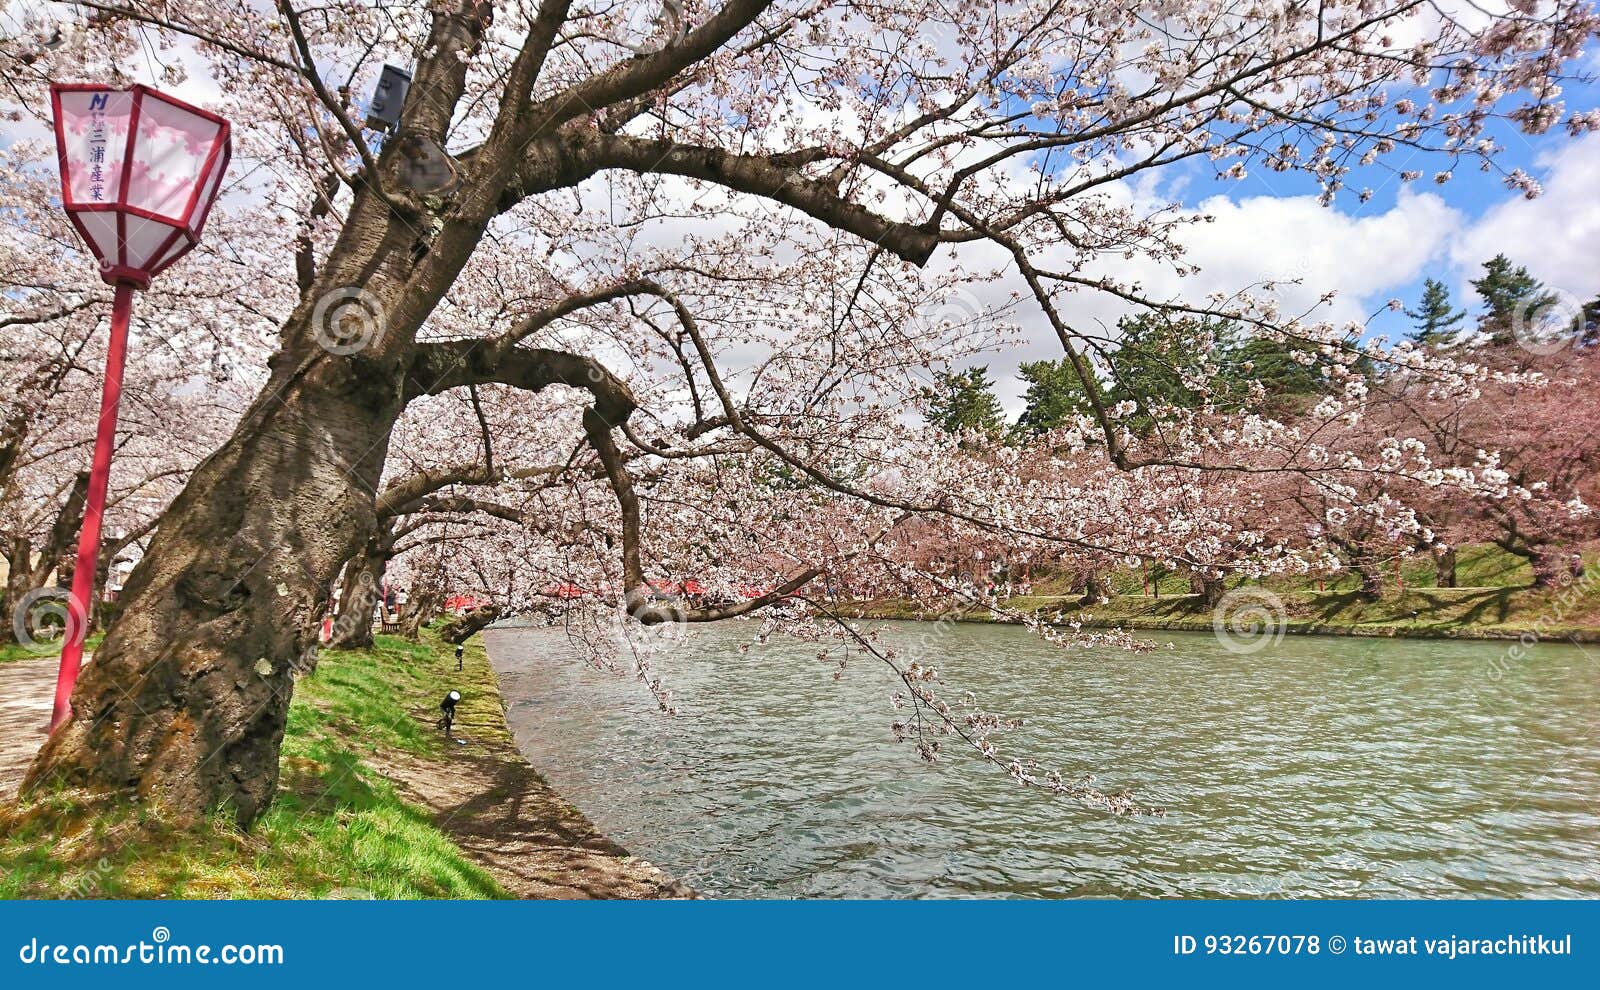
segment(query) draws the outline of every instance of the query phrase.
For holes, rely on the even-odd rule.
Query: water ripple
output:
[[[1163,819],[1117,819],[1014,784],[1002,774],[959,751],[930,767],[889,737],[891,680],[858,657],[838,683],[810,646],[781,640],[739,654],[750,625],[734,624],[701,632],[659,665],[685,716],[665,720],[637,683],[583,666],[558,632],[499,629],[488,634],[519,746],[565,795],[623,844],[712,895],[798,897],[1563,897],[1600,895],[1600,685],[1593,662],[1578,648],[1541,644],[1514,665],[1497,662],[1504,648],[1494,643],[1288,639],[1272,652],[1243,657],[1223,652],[1208,635],[1171,635],[1154,654],[1063,652],[1016,628],[888,625],[886,632],[939,669],[951,694],[972,689],[985,706],[1027,718],[1005,746],[1068,772],[1093,771],[1107,789],[1126,787],[1172,811]]]

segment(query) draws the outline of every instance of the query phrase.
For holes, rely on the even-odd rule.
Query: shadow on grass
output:
[[[392,783],[363,764],[361,754],[382,748],[429,754],[440,746],[414,714],[430,688],[428,664],[442,669],[445,663],[424,646],[383,644],[374,652],[325,654],[315,675],[302,679],[291,708],[283,749],[277,800],[248,833],[239,831],[224,812],[198,821],[182,819],[148,803],[119,801],[63,790],[0,806],[0,898],[126,897],[249,898],[477,898],[509,896],[502,887],[434,824],[431,815],[401,799]]]

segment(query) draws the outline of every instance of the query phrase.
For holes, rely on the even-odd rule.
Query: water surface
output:
[[[812,645],[782,638],[740,653],[756,627],[736,622],[699,631],[656,663],[683,714],[665,719],[638,682],[586,666],[558,630],[498,629],[487,633],[519,746],[562,793],[622,844],[713,897],[1217,897],[1600,897],[1600,649],[1544,643],[1515,656],[1504,643],[1302,637],[1249,656],[1227,652],[1209,635],[1156,633],[1157,652],[1063,651],[1016,627],[883,623],[881,635],[939,670],[947,693],[972,690],[986,707],[1027,719],[1001,742],[1006,750],[1070,772],[1092,771],[1107,790],[1124,787],[1170,811],[1162,818],[1118,818],[1018,784],[968,750],[953,747],[931,767],[891,734],[893,682],[884,667],[856,651],[839,681]]]

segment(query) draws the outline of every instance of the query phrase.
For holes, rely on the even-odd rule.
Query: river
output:
[[[883,665],[855,650],[839,681],[812,645],[781,638],[741,653],[756,625],[736,622],[697,630],[656,663],[682,714],[664,718],[640,682],[587,666],[556,630],[498,629],[486,633],[519,746],[556,788],[619,842],[712,897],[1561,897],[1600,896],[1600,647],[1541,643],[1517,657],[1507,643],[1294,637],[1255,654],[1228,653],[1208,634],[1151,633],[1156,652],[1064,651],[1017,627],[882,623],[882,635],[938,668],[948,694],[971,690],[986,707],[1027,720],[1001,739],[1004,750],[1066,771],[1095,773],[1104,789],[1131,788],[1143,802],[1168,808],[1164,817],[1120,818],[1017,783],[969,749],[953,746],[932,766],[890,734],[892,679]]]

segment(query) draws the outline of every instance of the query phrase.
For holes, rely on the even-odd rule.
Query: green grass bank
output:
[[[0,803],[0,898],[498,898],[524,896],[681,896],[684,892],[652,867],[628,856],[553,792],[517,751],[505,723],[495,674],[479,640],[468,643],[460,673],[452,649],[427,631],[419,644],[381,635],[374,651],[326,651],[314,672],[299,678],[288,720],[277,801],[249,832],[241,832],[226,815],[182,823],[155,806],[60,792]],[[465,743],[446,739],[436,726],[439,701],[450,688],[461,691],[456,733]]]
[[[1229,591],[1251,590],[1272,595],[1274,611],[1285,633],[1440,638],[1516,639],[1530,634],[1542,639],[1600,643],[1600,562],[1587,555],[1585,576],[1564,586],[1537,590],[1526,562],[1493,548],[1467,547],[1460,551],[1457,588],[1436,587],[1430,561],[1409,561],[1390,573],[1385,595],[1375,601],[1361,597],[1353,575],[1320,584],[1299,577],[1229,582]],[[1111,593],[1108,602],[1084,606],[1061,578],[1046,578],[1005,602],[1008,609],[1037,615],[1059,624],[1080,622],[1086,627],[1211,632],[1219,610],[1208,608],[1179,574],[1148,576],[1137,570],[1120,570],[1107,576]],[[935,615],[903,599],[885,599],[850,603],[848,613],[867,618],[928,620],[940,615],[960,621],[1009,622],[984,608],[960,608]]]

